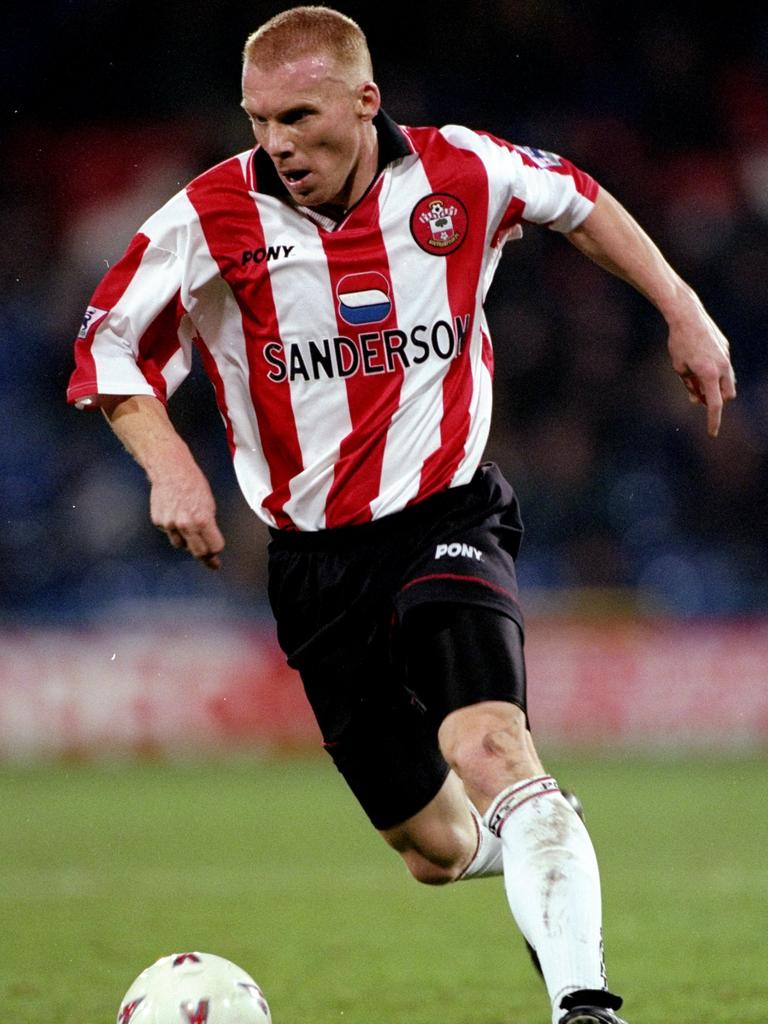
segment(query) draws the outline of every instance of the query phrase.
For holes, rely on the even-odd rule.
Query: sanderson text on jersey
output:
[[[265,376],[275,383],[300,379],[307,381],[338,377],[347,378],[360,373],[367,375],[395,372],[398,367],[407,368],[412,364],[418,365],[433,357],[446,361],[460,357],[470,329],[470,314],[454,316],[453,323],[440,319],[429,325],[417,324],[409,332],[396,328],[379,331],[362,332],[355,338],[341,335],[327,338],[304,341],[271,341],[264,345],[264,357],[271,368]]]

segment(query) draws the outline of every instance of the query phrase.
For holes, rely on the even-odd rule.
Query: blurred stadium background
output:
[[[0,891],[16,931],[2,963],[0,988],[22,1022],[107,1020],[135,972],[179,942],[238,958],[277,995],[278,1022],[349,1020],[465,1021],[450,957],[434,957],[437,903],[402,884],[399,866],[366,830],[332,769],[303,759],[269,766],[156,770],[156,755],[271,750],[304,751],[317,740],[297,685],[276,651],[264,593],[265,534],[238,494],[210,388],[198,371],[173,401],[171,413],[212,480],[228,545],[221,573],[209,573],[171,549],[149,523],[145,482],[98,417],[65,407],[72,343],[93,286],[145,217],[195,173],[250,143],[239,104],[239,52],[248,31],[290,3],[35,1],[6,10],[0,62],[0,273],[2,530],[0,534],[0,792],[4,821]],[[366,28],[388,112],[403,123],[462,123],[569,156],[626,203],[700,295],[731,340],[740,393],[715,443],[668,366],[662,322],[633,291],[592,267],[562,240],[535,228],[507,249],[488,306],[496,353],[496,419],[489,450],[520,493],[527,530],[519,567],[528,631],[532,716],[541,740],[587,799],[591,827],[607,852],[607,903],[619,970],[647,1024],[700,1021],[689,994],[707,991],[708,1021],[764,1021],[768,1000],[758,955],[768,893],[764,855],[768,824],[759,794],[768,743],[768,285],[768,13],[757,2],[700,12],[699,5],[568,0],[497,0],[372,4],[345,0],[338,5]],[[533,978],[510,1000],[484,987],[486,960],[461,966],[479,1024],[522,1018],[541,998]],[[386,961],[370,976],[373,935],[397,932],[404,903],[418,906],[422,959]],[[319,1014],[314,989],[295,986],[295,955],[253,922],[268,920],[293,933],[327,997]],[[334,890],[323,852],[339,825],[348,864]],[[308,820],[307,847],[300,851],[262,821]],[[148,754],[141,764],[72,766],[73,756]],[[352,993],[336,963],[341,951],[366,988]],[[312,921],[333,909],[337,920],[320,936]],[[483,956],[467,937],[462,957]],[[370,921],[355,916],[370,896]],[[255,863],[263,888],[250,888]]]
[[[563,240],[533,228],[507,250],[488,305],[496,352],[496,421],[489,449],[520,493],[528,532],[518,570],[530,624],[529,648],[547,707],[558,703],[546,686],[586,687],[586,697],[568,698],[574,736],[607,691],[613,695],[616,735],[653,733],[653,708],[668,737],[686,733],[710,742],[715,721],[720,742],[764,743],[768,722],[763,686],[767,602],[768,366],[764,353],[768,324],[768,17],[756,3],[699,16],[694,5],[616,5],[608,2],[486,0],[469,6],[345,3],[368,31],[387,110],[404,123],[459,121],[571,157],[622,199],[700,294],[731,340],[740,393],[715,444],[668,366],[662,322],[642,299],[583,260]],[[63,404],[73,338],[91,290],[146,215],[199,170],[250,143],[238,103],[238,53],[249,29],[289,3],[70,3],[14,5],[2,45],[3,111],[0,190],[2,398],[6,428],[0,440],[3,497],[0,612],[3,646],[0,745],[11,754],[85,743],[160,742],[174,715],[156,725],[158,693],[189,685],[188,662],[198,665],[195,682],[224,707],[248,690],[248,660],[263,659],[262,679],[280,674],[264,602],[264,532],[238,494],[210,388],[198,372],[172,403],[172,413],[214,483],[228,545],[223,572],[211,574],[177,554],[148,523],[145,482],[96,415],[76,413]],[[133,707],[134,731],[114,729],[114,699]],[[541,726],[562,733],[557,715],[541,712]],[[39,713],[41,701],[59,717],[54,731]],[[233,711],[227,728],[249,732]],[[642,690],[643,706],[620,704]]]

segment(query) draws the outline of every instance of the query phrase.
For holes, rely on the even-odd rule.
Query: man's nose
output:
[[[281,125],[268,125],[265,130],[263,143],[264,147],[269,155],[274,158],[284,158],[293,154],[293,145],[288,127]]]

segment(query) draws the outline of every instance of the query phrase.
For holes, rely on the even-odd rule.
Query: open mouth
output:
[[[307,170],[293,170],[288,172],[283,172],[282,176],[288,185],[295,185],[301,182],[310,172]]]

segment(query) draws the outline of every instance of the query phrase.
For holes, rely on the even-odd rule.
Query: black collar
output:
[[[381,172],[387,165],[412,153],[413,149],[406,136],[395,122],[381,108],[373,120],[378,136],[378,162],[377,173]],[[253,153],[253,164],[254,186],[256,191],[282,199],[290,198],[288,191],[282,183],[271,159],[260,145]]]
[[[378,171],[383,170],[387,165],[413,153],[413,148],[407,137],[396,123],[388,116],[384,110],[380,109],[373,122],[377,130],[379,149]]]

